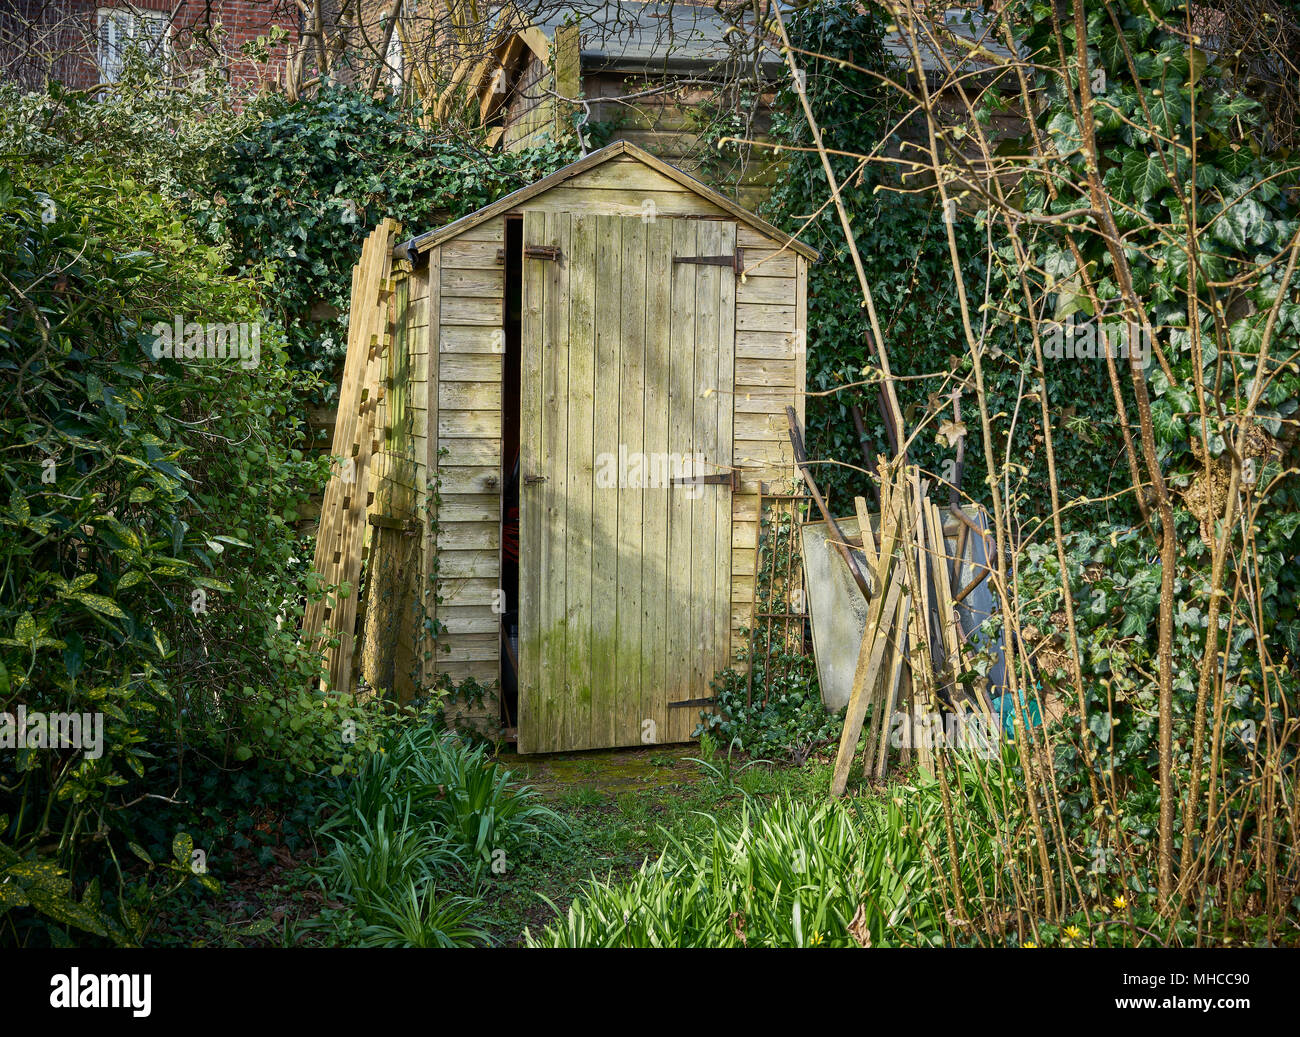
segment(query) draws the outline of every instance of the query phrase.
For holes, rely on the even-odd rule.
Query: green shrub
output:
[[[421,127],[416,114],[389,99],[377,99],[358,88],[335,86],[293,103],[271,97],[256,110],[257,119],[243,132],[230,138],[192,202],[193,217],[214,240],[233,242],[241,269],[252,273],[265,267],[275,269],[275,304],[289,342],[292,362],[331,378],[345,351],[347,313],[351,304],[351,273],[365,237],[384,216],[396,219],[412,234],[439,227],[553,171],[578,155],[576,143],[545,143],[519,151],[497,152]]]
[[[299,505],[319,486],[323,466],[304,457],[294,398],[312,379],[285,368],[283,344],[264,322],[259,283],[229,276],[229,254],[197,241],[176,204],[146,189],[106,161],[85,157],[72,164],[22,164],[0,172],[0,310],[0,437],[7,451],[0,494],[0,712],[89,715],[102,721],[102,753],[30,746],[0,753],[0,839],[24,860],[52,862],[77,885],[102,878],[105,901],[126,902],[125,888],[138,880],[125,847],[151,796],[173,797],[178,786],[161,777],[160,757],[182,757],[193,745],[230,766],[246,755],[293,754],[279,728],[274,742],[248,726],[246,709],[266,696],[294,696],[319,670],[320,660],[298,644],[299,589],[307,552],[291,526]],[[152,328],[179,318],[186,322],[261,327],[259,363],[253,368],[222,360],[154,359]],[[20,943],[58,939],[22,909],[8,911],[3,939]]]
[[[822,702],[815,680],[809,682],[806,678],[787,681],[771,690],[767,702],[763,704],[761,695],[750,695],[746,674],[729,669],[712,678],[711,685],[717,700],[716,711],[701,714],[701,721],[693,735],[711,734],[723,746],[733,746],[750,755],[802,761],[812,752],[837,740],[843,724],[842,715],[829,713]],[[813,661],[807,658],[805,665],[810,667]]]

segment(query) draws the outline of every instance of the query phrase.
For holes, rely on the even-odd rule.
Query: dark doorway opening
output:
[[[511,216],[506,219],[504,261],[504,349],[502,379],[502,446],[501,581],[497,607],[501,609],[501,720],[509,735],[518,728],[519,539],[522,310],[523,236],[523,217]]]

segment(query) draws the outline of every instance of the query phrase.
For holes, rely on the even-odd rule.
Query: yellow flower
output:
[[[1020,945],[1025,948],[1037,948],[1037,943],[1030,941],[1025,942]]]
[[[814,931],[809,938],[809,946],[814,947],[818,946],[823,942],[823,937],[820,932]]]
[[[1064,935],[1069,939],[1079,939],[1082,935],[1081,931],[1077,926],[1071,925],[1064,928]]]
[[[1118,895],[1113,898],[1112,903],[1113,907],[1117,910],[1124,910],[1127,906],[1126,898],[1122,895]]]

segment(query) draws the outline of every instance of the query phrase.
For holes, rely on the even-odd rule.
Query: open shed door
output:
[[[691,735],[714,673],[728,665],[731,597],[731,514],[736,273],[722,258],[736,255],[736,224],[718,221],[525,211],[524,230],[521,402],[519,752],[542,752],[686,741]]]

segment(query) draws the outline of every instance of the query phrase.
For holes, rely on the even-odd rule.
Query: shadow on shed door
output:
[[[672,477],[731,475],[736,275],[727,267],[672,261],[676,258],[735,254],[736,225],[718,221],[525,211],[521,403],[519,752],[541,752],[686,741],[698,720],[699,706],[673,707],[672,703],[708,697],[710,678],[728,663],[731,589],[731,486],[728,480],[672,484]]]

